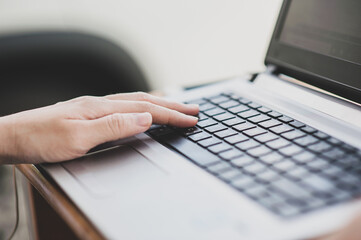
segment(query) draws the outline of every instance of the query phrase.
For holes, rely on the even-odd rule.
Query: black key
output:
[[[256,141],[252,139],[250,140],[249,140],[239,143],[235,145],[236,147],[243,151],[245,151],[252,148],[259,146],[260,144]]]
[[[210,138],[211,136],[211,135],[205,132],[199,132],[201,133],[197,133],[189,136],[190,139],[194,141],[198,141],[203,140],[207,138]]]
[[[246,130],[251,129],[256,127],[257,126],[253,124],[248,122],[244,122],[244,123],[233,126],[233,130],[234,129],[241,132]]]
[[[297,154],[303,151],[304,150],[300,147],[296,145],[292,145],[285,147],[278,150],[278,151],[284,155],[288,156],[292,156]]]
[[[252,102],[246,105],[248,105],[248,106],[254,109],[260,108],[263,107],[259,104]]]
[[[198,133],[202,131],[201,129],[195,126],[196,127],[184,128],[179,130],[182,135],[185,136],[189,136],[193,134]]]
[[[217,144],[221,143],[222,141],[214,137],[210,137],[212,138],[208,138],[204,140],[199,141],[198,144],[202,146],[203,147],[207,147]]]
[[[203,128],[217,124],[217,121],[216,121],[212,119],[206,119],[208,120],[204,120],[197,123],[197,127],[198,125],[199,127]]]
[[[238,134],[236,135],[225,138],[224,139],[226,142],[232,145],[233,145],[240,142],[245,141],[249,139],[250,138],[242,134]]]
[[[219,162],[219,163],[208,166],[207,170],[215,174],[219,174],[224,172],[229,171],[233,169],[231,165],[225,162]]]
[[[225,109],[226,109],[240,105],[239,102],[232,100],[219,104],[219,106]]]
[[[174,132],[174,130],[168,127],[156,127],[156,128],[149,131],[149,134],[154,137],[160,137],[160,136],[168,134]]]
[[[220,131],[215,133],[214,135],[218,137],[223,139],[224,138],[234,135],[238,134],[235,130],[231,129],[227,129],[227,130]]]
[[[293,130],[293,128],[288,125],[284,124],[281,125],[273,127],[272,126],[269,130],[277,134],[280,134],[288,132]],[[262,124],[261,122],[260,126]]]
[[[305,152],[302,152],[296,155],[292,156],[293,159],[297,162],[301,164],[303,164],[311,161],[315,159],[316,156],[312,153],[304,151]]]
[[[247,155],[243,155],[241,156],[231,160],[231,164],[235,166],[236,167],[243,167],[254,162],[255,161],[254,158],[251,157]]]
[[[210,101],[211,102],[214,104],[219,104],[230,100],[228,97],[220,95],[221,96],[213,97],[211,98]]]
[[[305,124],[296,120],[293,121],[288,124],[296,128],[300,128],[305,126]]]
[[[256,116],[261,114],[255,110],[250,110],[248,111],[242,112],[237,114],[238,116],[245,119],[255,116]]]
[[[270,149],[265,146],[261,145],[262,146],[258,146],[258,147],[247,150],[247,153],[252,156],[255,157],[259,157],[267,154],[271,152],[271,149]]]
[[[219,155],[222,159],[229,160],[242,156],[243,154],[242,152],[236,149],[231,149],[233,150],[226,151],[219,154]]]
[[[273,149],[279,149],[287,146],[291,144],[290,142],[282,138],[279,138],[279,139],[269,142],[266,143],[267,146]]]
[[[263,107],[256,109],[259,111],[263,113],[268,113],[272,111],[272,110],[268,108],[263,106]]]
[[[280,121],[273,119],[266,121],[259,124],[261,126],[267,129],[270,128],[283,124]]]
[[[319,142],[319,143],[308,146],[307,148],[313,151],[314,152],[319,153],[329,150],[331,147],[331,145],[325,142]]]
[[[218,175],[218,177],[227,182],[229,182],[242,176],[243,174],[242,172],[237,169],[233,169],[222,173]]]
[[[209,110],[216,107],[215,105],[210,103],[206,103],[206,104],[201,105],[200,104],[199,109],[201,112]]]
[[[293,119],[287,116],[283,116],[277,119],[285,123],[289,123],[289,122],[293,121]]]
[[[243,134],[248,135],[246,136],[252,137],[263,134],[267,133],[267,131],[261,128],[257,127],[258,128],[254,128],[247,130],[243,131]]]
[[[278,112],[274,111],[267,113],[268,115],[274,118],[277,118],[282,116],[282,114]]]
[[[218,123],[220,124],[213,125],[205,128],[206,131],[212,133],[219,131],[221,131],[227,129],[227,127],[222,124]]]
[[[251,164],[247,165],[243,167],[243,170],[250,174],[255,175],[260,173],[268,169],[267,168],[264,164],[258,162],[254,162]]]
[[[228,111],[229,111],[235,114],[246,111],[250,110],[250,108],[244,105],[240,105],[240,106],[233,107],[228,109]]]
[[[262,143],[264,143],[275,140],[279,138],[278,136],[270,132],[265,133],[267,134],[263,134],[255,137],[254,139]]]
[[[283,160],[284,158],[283,156],[276,152],[273,152],[264,156],[261,156],[260,159],[263,163],[270,164],[270,165],[274,164]]]
[[[159,141],[163,142],[174,149],[193,161],[197,164],[202,166],[206,166],[220,161],[220,159],[216,156],[212,154],[205,149],[193,142],[189,140],[184,138],[178,134],[172,133],[173,134],[164,135]]]
[[[305,133],[299,130],[295,130],[288,132],[280,134],[283,136],[283,137],[289,140],[293,140],[304,136],[306,135]]]
[[[208,148],[212,153],[217,154],[231,149],[233,148],[229,145],[225,143],[219,143],[221,144],[217,144],[212,146]]]
[[[188,101],[185,103],[191,104],[195,104],[202,105],[207,103],[207,101],[205,99],[201,98],[200,99],[196,99]]]
[[[217,107],[218,108],[209,109],[211,110],[204,111],[204,115],[205,114],[209,116],[214,116],[220,114],[225,113],[225,110],[222,109]]]
[[[300,138],[296,139],[294,142],[304,147],[317,143],[319,140],[316,138],[310,135]]]
[[[219,115],[214,116],[214,120],[215,119],[219,121],[223,121],[229,119],[234,118],[236,117],[232,114],[227,112]]]
[[[262,115],[264,114],[253,117],[249,118],[248,117],[248,121],[249,121],[256,124],[257,123],[263,122],[269,120],[271,120],[269,119],[271,118],[266,115]]]
[[[320,131],[317,132],[313,134],[313,135],[322,140],[324,140],[330,137],[330,136]]]
[[[302,127],[301,130],[307,133],[312,134],[317,132],[318,131],[314,128],[309,126],[304,126],[306,127]]]
[[[225,121],[223,121],[223,125],[224,123],[225,125],[230,127],[241,123],[245,123],[246,121],[240,118],[236,117]]]

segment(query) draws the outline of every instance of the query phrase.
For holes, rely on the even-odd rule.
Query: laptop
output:
[[[195,127],[184,129],[155,125],[147,132],[111,143],[109,147],[89,154],[79,159],[62,163],[41,165],[105,237],[111,239],[303,239],[331,232],[342,226],[360,212],[361,203],[357,199],[361,194],[361,79],[361,30],[360,1],[331,0],[306,0],[300,1],[284,0],[265,60],[267,70],[252,77],[238,77],[188,90],[170,98],[181,101],[200,104],[199,122]]]

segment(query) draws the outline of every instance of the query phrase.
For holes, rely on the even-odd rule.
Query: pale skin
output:
[[[57,162],[70,160],[83,156],[92,148],[102,143],[129,137],[148,130],[152,123],[161,124],[166,124],[178,127],[190,127],[195,125],[198,120],[195,116],[200,108],[196,105],[178,103],[144,93],[136,93],[116,94],[103,97],[93,97],[87,96],[77,98],[45,107],[18,113],[0,118],[0,127],[1,131],[0,140],[0,164],[33,163]],[[327,237],[317,238],[317,240],[355,240],[361,238],[361,218],[360,216],[343,229]]]

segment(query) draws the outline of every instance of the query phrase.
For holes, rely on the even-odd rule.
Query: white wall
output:
[[[88,31],[103,35],[125,46],[136,58],[150,80],[153,88],[161,88],[165,86],[182,86],[202,83],[208,80],[213,80],[255,71],[264,70],[263,61],[282,0],[151,0],[57,0],[0,0],[0,33],[38,29],[74,29]]]

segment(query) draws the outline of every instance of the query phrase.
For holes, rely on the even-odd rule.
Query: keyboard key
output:
[[[279,149],[287,146],[291,144],[291,142],[289,142],[289,141],[282,138],[279,138],[279,139],[269,142],[266,143],[267,146],[273,149]]]
[[[278,151],[284,155],[288,156],[292,156],[297,154],[301,152],[302,151],[304,150],[300,147],[295,145],[291,145],[286,147],[285,147],[278,150]]]
[[[228,129],[225,125],[221,124],[215,124],[217,125],[213,125],[205,128],[206,131],[210,133],[214,133],[218,131],[222,131],[223,130]]]
[[[258,111],[264,113],[268,113],[272,111],[272,110],[266,107],[262,106],[262,107],[257,109]]]
[[[320,171],[325,169],[331,166],[329,162],[325,160],[321,159],[315,159],[315,160],[308,163],[307,166],[313,171]]]
[[[322,153],[323,156],[331,160],[337,160],[343,158],[346,154],[347,153],[342,150],[338,148],[333,148],[329,150]]]
[[[248,104],[252,102],[252,101],[246,98],[240,98],[238,101],[243,104]]]
[[[288,125],[284,124],[281,125],[277,126],[276,126],[269,129],[271,131],[277,134],[280,134],[288,132],[293,130],[293,128]]]
[[[342,141],[339,140],[335,138],[331,137],[332,138],[328,138],[327,141],[332,144],[334,145],[338,145],[342,144]]]
[[[280,179],[271,183],[272,188],[277,191],[286,196],[288,196],[294,199],[306,199],[311,197],[310,193],[304,189],[304,188],[297,184],[285,178],[280,178]]]
[[[252,156],[255,157],[259,157],[267,154],[271,152],[271,149],[270,149],[265,146],[261,145],[262,146],[258,146],[258,147],[247,150],[247,153]]]
[[[238,124],[245,123],[246,121],[240,118],[236,117],[225,121],[223,121],[223,125],[224,123],[225,125],[230,127]]]
[[[233,130],[234,129],[241,132],[249,129],[254,128],[257,126],[253,124],[248,122],[246,122],[233,126]]]
[[[207,119],[210,118],[206,115],[202,113],[199,113],[197,117],[198,117],[198,121],[202,121]]]
[[[288,124],[296,128],[300,128],[305,126],[305,124],[296,120],[293,121]]]
[[[316,156],[312,153],[304,151],[305,152],[302,152],[291,157],[295,160],[295,161],[301,164],[303,164],[311,161],[315,159]]]
[[[293,179],[298,181],[307,176],[310,175],[310,172],[306,169],[303,167],[296,166],[288,171],[287,170],[286,176]]]
[[[322,140],[328,139],[330,136],[320,131],[317,131],[317,132],[313,134],[313,135]]]
[[[283,160],[284,158],[283,156],[276,152],[273,152],[264,156],[261,156],[260,159],[262,162],[270,165],[274,164]]]
[[[327,193],[328,192],[332,192],[335,188],[333,184],[329,181],[317,175],[310,175],[302,180],[302,184],[303,183],[308,186],[312,189],[318,191]]]
[[[254,128],[247,130],[243,131],[243,134],[248,135],[246,136],[252,137],[263,134],[267,133],[267,131],[261,128],[257,127],[255,128]]]
[[[250,138],[242,134],[238,134],[236,135],[225,138],[224,139],[226,142],[232,145],[233,145],[240,142],[245,141],[249,139]]]
[[[185,103],[191,104],[195,104],[202,105],[207,103],[207,101],[205,99],[201,98],[200,99],[196,99],[189,101],[188,101]]]
[[[217,124],[219,123],[212,119],[206,119],[208,120],[201,121],[197,123],[197,126],[203,128]]]
[[[244,105],[240,105],[240,106],[233,107],[228,109],[228,111],[229,111],[235,114],[246,111],[250,110],[250,108]]]
[[[267,129],[270,128],[283,124],[280,121],[273,119],[266,121],[259,124],[261,126]]]
[[[239,133],[232,129],[225,129],[227,130],[220,131],[215,133],[214,135],[218,137],[223,139],[224,138],[234,135],[238,134]]]
[[[235,145],[236,147],[243,151],[245,151],[252,148],[256,147],[260,145],[259,143],[252,139],[250,140],[249,140],[239,143]]]
[[[243,174],[242,176],[232,181],[231,180],[231,185],[234,186],[234,187],[242,190],[250,188],[256,185],[258,185],[257,184],[253,178],[247,175]]]
[[[294,140],[294,139],[302,137],[306,135],[305,133],[299,130],[295,130],[288,132],[280,134],[283,136],[283,137],[289,140]]]
[[[222,109],[217,107],[218,108],[209,109],[211,110],[204,111],[204,115],[205,114],[209,116],[214,116],[220,114],[225,113],[225,110]]]
[[[270,132],[267,132],[267,133],[254,137],[254,139],[262,143],[264,143],[275,140],[279,138],[278,136]]]
[[[271,118],[266,115],[262,115],[264,114],[253,117],[249,118],[248,117],[248,121],[249,121],[256,124],[257,123],[263,122],[269,120],[271,120],[269,119]]]
[[[236,169],[232,169],[232,170],[227,171],[219,174],[218,177],[225,181],[229,182],[242,176],[243,174],[243,173]]]
[[[222,141],[214,137],[209,138],[204,140],[202,140],[197,143],[203,147],[207,147],[217,144],[221,143]]]
[[[155,137],[159,137],[159,136],[168,134],[174,132],[174,130],[168,127],[157,127],[149,131],[149,134]]]
[[[267,113],[268,115],[274,118],[277,118],[282,116],[282,114],[278,112],[274,111]]]
[[[233,150],[226,151],[219,154],[219,155],[222,159],[229,160],[242,156],[243,154],[242,152],[236,149],[231,149]]]
[[[247,105],[252,108],[255,109],[263,107],[259,104],[252,102],[250,103],[247,104]]]
[[[210,102],[212,102],[214,104],[219,104],[230,100],[228,97],[220,95],[220,96],[210,98]]]
[[[254,162],[251,164],[247,165],[243,167],[243,170],[252,175],[255,175],[264,171],[268,169],[267,168],[264,164],[258,162]]]
[[[219,162],[221,160],[217,156],[212,154],[205,149],[193,142],[177,134],[174,133],[163,136],[160,140],[160,141],[166,144],[190,159],[197,164],[203,166],[205,166]]]
[[[312,134],[317,132],[318,131],[314,128],[309,126],[304,126],[306,127],[302,127],[301,130],[307,133]]]
[[[195,126],[195,127],[186,128],[180,129],[180,133],[184,136],[189,136],[193,134],[198,133],[202,131],[201,129]]]
[[[190,138],[190,139],[194,141],[199,141],[207,138],[211,138],[211,135],[205,132],[201,132],[199,133],[194,134],[188,137]]]
[[[239,102],[232,100],[219,104],[219,106],[225,109],[231,108],[232,107],[241,105],[239,103]]]
[[[243,155],[241,156],[231,160],[231,164],[237,167],[243,167],[254,162],[255,161],[254,158],[251,157],[247,155]]]
[[[296,164],[289,159],[286,159],[284,160],[274,164],[273,167],[276,170],[281,172],[285,172],[290,170],[296,167]]]
[[[215,145],[208,148],[212,153],[217,154],[221,152],[226,151],[231,149],[233,148],[229,145],[225,143],[221,143],[216,145]]]
[[[229,171],[233,169],[231,165],[225,162],[221,162],[208,166],[207,170],[215,174],[219,174],[224,172]]]
[[[257,179],[263,182],[264,183],[268,183],[273,181],[279,178],[280,177],[278,172],[275,172],[275,171],[271,169],[268,169],[263,172],[258,174],[257,175]]]
[[[285,123],[289,123],[289,122],[293,121],[293,119],[287,116],[283,116],[277,119]]]
[[[216,107],[215,105],[210,103],[207,103],[199,106],[199,110],[202,112],[212,109]]]
[[[308,146],[307,148],[313,151],[314,152],[319,153],[324,152],[330,149],[331,147],[331,145],[325,142],[319,142],[319,143]]]
[[[240,117],[244,119],[245,119],[259,115],[261,114],[258,111],[254,110],[250,110],[248,111],[243,112],[236,114]]]
[[[228,113],[224,113],[219,115],[214,116],[214,120],[215,119],[219,121],[223,121],[229,119],[234,118],[236,117],[232,114],[227,112]]]
[[[307,135],[307,136],[300,138],[296,139],[294,142],[304,147],[317,143],[319,140],[316,138],[310,135]]]

